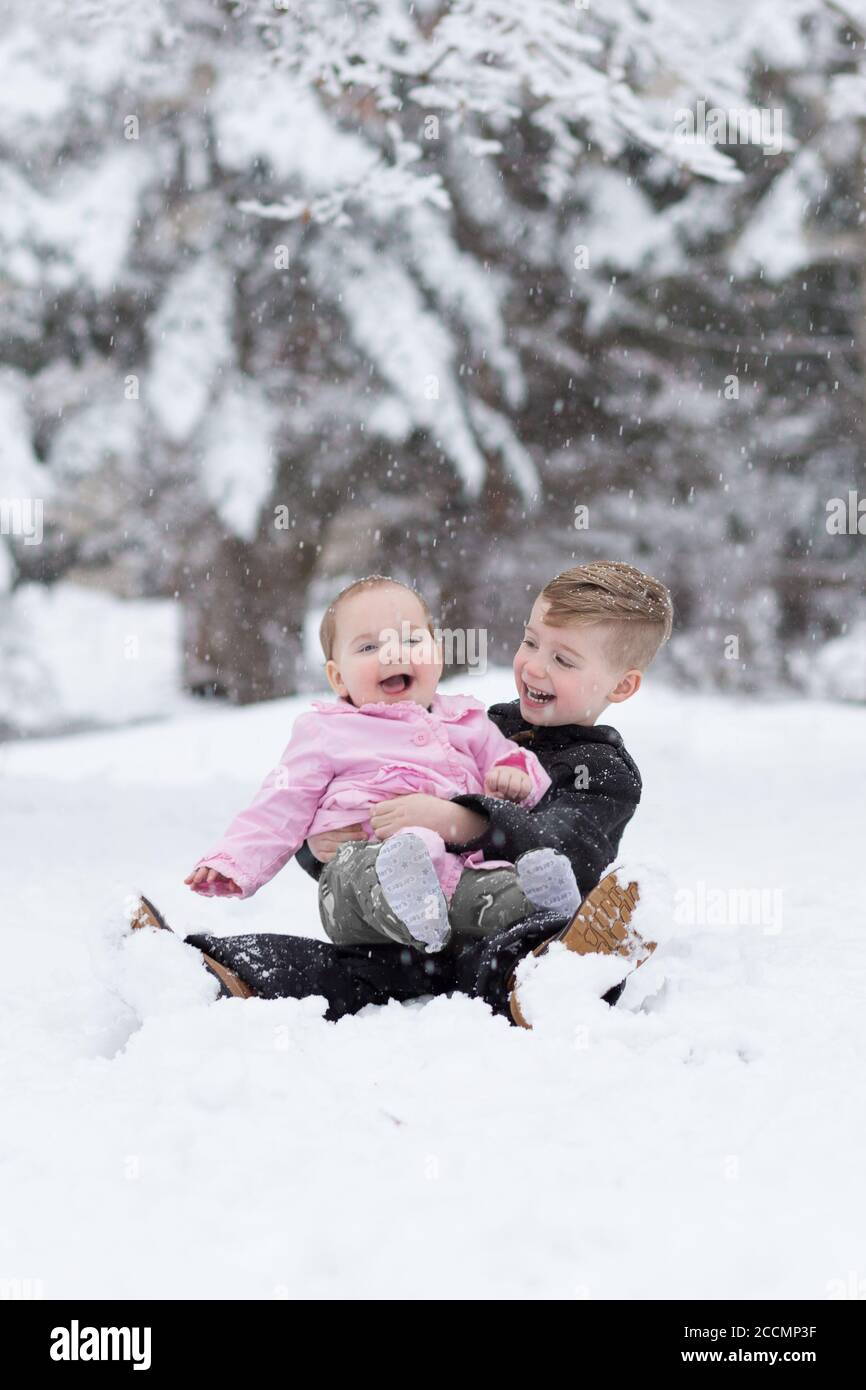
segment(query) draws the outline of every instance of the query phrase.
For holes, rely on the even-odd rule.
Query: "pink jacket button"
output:
[[[420,732],[413,736],[413,742],[417,745],[423,745],[427,743],[428,737],[426,733]]]

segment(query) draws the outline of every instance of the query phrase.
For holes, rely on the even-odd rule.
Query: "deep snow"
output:
[[[525,996],[537,1026],[525,1033],[463,996],[369,1010],[334,1025],[322,1020],[324,1001],[219,1001],[193,950],[163,935],[125,932],[123,900],[136,888],[148,892],[180,930],[307,932],[320,937],[314,884],[292,864],[248,903],[198,899],[181,882],[196,857],[251,795],[282,749],[302,698],[232,712],[191,704],[181,716],[137,728],[0,747],[3,963],[1,980],[0,1280],[35,1281],[45,1297],[291,1297],[456,1298],[825,1297],[866,1285],[866,1217],[863,1204],[866,944],[860,878],[866,721],[862,708],[684,696],[651,685],[609,719],[621,729],[645,779],[644,800],[623,844],[625,860],[668,870],[672,902],[656,885],[646,901],[665,940],[612,1011],[594,997],[611,964],[555,953],[529,974]],[[449,684],[489,700],[511,697],[508,672]],[[748,921],[732,890],[762,890],[764,907]]]

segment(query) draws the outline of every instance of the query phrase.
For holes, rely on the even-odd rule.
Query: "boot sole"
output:
[[[644,941],[630,925],[639,897],[638,884],[633,881],[624,887],[619,883],[615,868],[588,894],[575,915],[565,928],[533,951],[534,956],[543,956],[554,941],[561,942],[567,949],[581,955],[594,954],[618,954],[631,961],[637,969],[656,950],[656,942]],[[513,1022],[523,1028],[532,1029],[520,1007],[512,977],[512,986],[509,998],[509,1008]]]
[[[253,990],[233,972],[202,951],[203,964],[221,983],[232,997],[245,998],[255,997]],[[150,900],[141,894],[139,904],[129,924],[133,930],[149,927],[174,932],[163,916]]]

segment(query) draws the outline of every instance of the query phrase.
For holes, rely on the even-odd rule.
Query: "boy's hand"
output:
[[[448,843],[462,845],[474,840],[484,832],[488,823],[487,817],[443,799],[421,793],[409,793],[374,805],[368,816],[378,840],[385,840],[397,832],[412,826],[420,826],[436,832]]]
[[[325,863],[330,861],[344,842],[356,840],[367,841],[368,837],[361,824],[357,823],[352,825],[308,836],[307,844],[311,852],[318,861]]]
[[[201,892],[203,885],[205,895],[213,896],[225,894],[232,895],[238,895],[243,891],[235,881],[216,870],[207,866],[202,866],[190,873],[183,881],[195,891]]]
[[[491,769],[485,779],[485,791],[490,795],[514,802],[519,802],[529,795],[532,785],[529,775],[518,768],[510,766],[499,766]]]

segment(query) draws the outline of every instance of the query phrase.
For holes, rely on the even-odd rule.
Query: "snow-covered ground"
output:
[[[524,991],[536,1028],[526,1033],[462,996],[371,1009],[333,1025],[323,1020],[324,1001],[218,1001],[194,951],[165,935],[125,933],[123,899],[143,888],[184,932],[278,930],[320,936],[314,884],[293,864],[249,902],[199,900],[181,882],[197,855],[250,796],[283,747],[301,699],[227,712],[207,706],[150,726],[0,747],[3,969],[0,978],[0,1279],[35,1283],[45,1297],[328,1297],[463,1298],[828,1297],[866,1286],[866,1214],[863,1201],[866,950],[861,872],[866,717],[859,707],[681,696],[650,685],[615,717],[645,777],[645,798],[623,844],[624,858],[667,868],[673,900],[649,903],[664,941],[612,1011],[594,997],[608,964],[557,954],[535,970]],[[508,672],[457,684],[487,700],[511,696]]]

